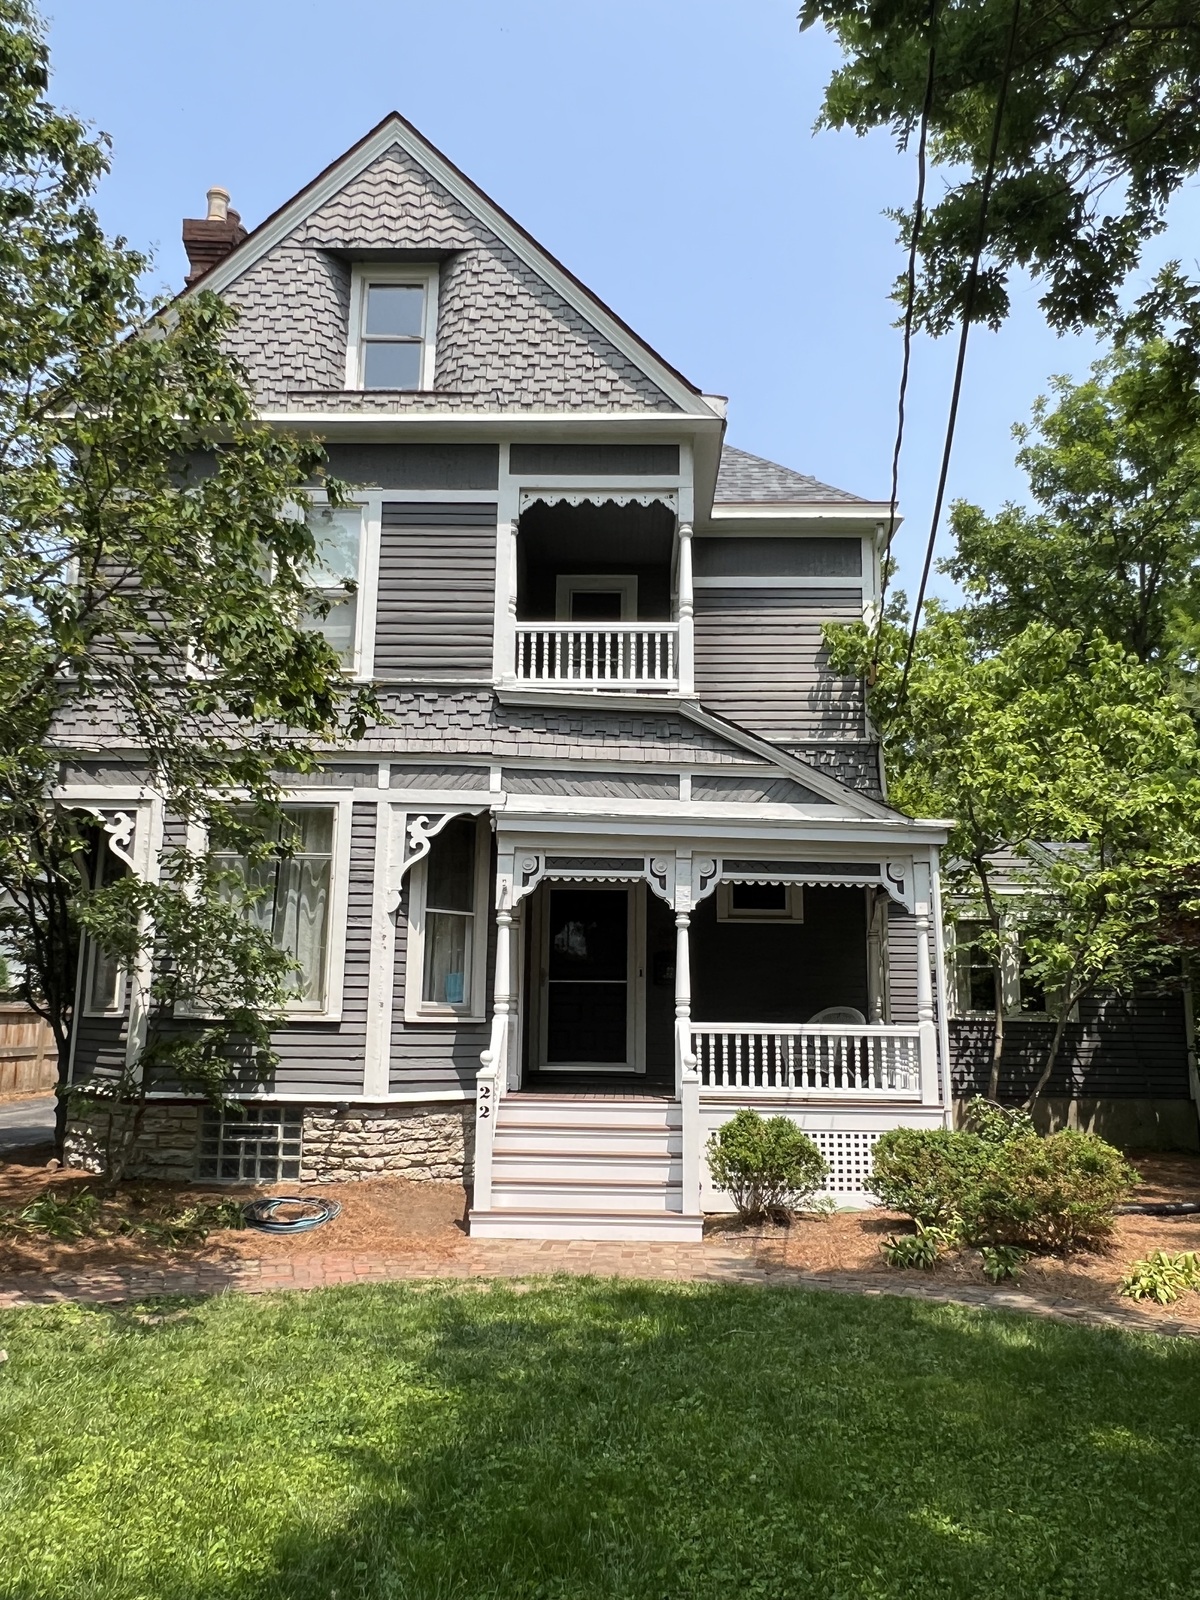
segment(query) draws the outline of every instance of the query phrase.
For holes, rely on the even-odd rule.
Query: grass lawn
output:
[[[621,1596],[621,1600],[886,1597],[1195,1597],[1200,1580],[1200,1346],[904,1301],[747,1289],[558,1280],[537,1286],[371,1287],[110,1309],[65,1307],[0,1315],[0,1594],[7,1600],[333,1600]]]

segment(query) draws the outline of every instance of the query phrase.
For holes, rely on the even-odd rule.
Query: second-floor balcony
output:
[[[510,594],[511,638],[505,669],[516,683],[569,690],[602,692],[691,693],[692,670],[690,529],[678,530],[673,510],[656,501],[645,504],[536,504],[523,513],[515,545]]]
[[[674,622],[626,622],[583,625],[558,621],[516,624],[516,677],[519,682],[587,688],[642,689],[667,693],[678,690],[678,624]]]

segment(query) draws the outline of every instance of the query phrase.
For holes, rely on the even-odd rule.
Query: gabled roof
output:
[[[725,445],[722,450],[714,503],[743,505],[761,503],[789,504],[838,503],[871,504],[861,497],[823,483],[812,477],[768,460]]]
[[[230,254],[195,281],[185,294],[204,288],[222,292],[390,149],[397,146],[464,209],[508,247],[530,271],[537,275],[683,411],[709,417],[722,415],[720,410],[593,293],[400,114],[391,111],[373,129],[249,233]]]

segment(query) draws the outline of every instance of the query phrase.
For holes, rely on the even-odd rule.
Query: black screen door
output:
[[[551,889],[548,898],[545,1021],[545,1065],[566,1067],[591,1065],[620,1066],[630,1062],[630,999],[629,897],[628,890]]]

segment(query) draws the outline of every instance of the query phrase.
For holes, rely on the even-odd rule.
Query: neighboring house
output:
[[[822,1147],[838,1200],[863,1203],[873,1140],[895,1125],[942,1126],[949,1107],[938,882],[942,824],[908,819],[887,805],[860,684],[830,672],[820,638],[825,619],[861,617],[876,604],[885,507],[724,445],[725,402],[692,386],[397,115],[391,116],[249,235],[215,189],[207,220],[184,224],[197,284],[221,292],[242,311],[235,342],[271,426],[321,434],[335,474],[357,486],[354,510],[318,513],[331,575],[359,579],[323,624],[356,678],[374,681],[390,721],[341,749],[291,799],[304,848],[280,866],[271,887],[275,931],[301,968],[304,992],[278,1039],[279,1069],[242,1120],[164,1096],[149,1120],[141,1170],[180,1176],[320,1179],[385,1171],[474,1179],[473,1233],[525,1237],[698,1237],[702,1211],[727,1204],[710,1186],[702,1150],[710,1132],[742,1105],[793,1117]],[[119,859],[148,874],[174,824],[131,779],[139,753],[91,726],[65,741],[61,795],[102,814]],[[78,1084],[138,1051],[137,985],[93,962],[86,973],[72,1072]]]
[[[1190,982],[1186,970],[1157,984],[1144,983],[1133,996],[1105,993],[1085,998],[1071,1011],[1038,1115],[1049,1125],[1088,1127],[1121,1145],[1200,1149],[1194,1017]],[[1025,969],[1021,936],[1036,901],[1028,862],[1010,851],[991,857],[994,892],[1000,907],[1004,943],[1001,967],[1004,1013],[999,1098],[1008,1104],[1024,1101],[1040,1077],[1053,1037],[1055,1012]],[[986,922],[980,906],[951,896],[947,901],[947,953],[950,1077],[956,1108],[989,1088],[994,1042],[995,990],[992,961],[985,942]],[[1034,863],[1039,852],[1070,847],[1032,846]]]

